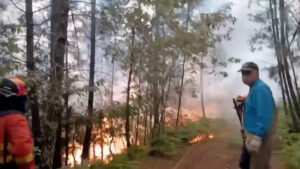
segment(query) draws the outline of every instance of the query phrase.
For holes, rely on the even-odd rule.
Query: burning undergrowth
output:
[[[202,134],[197,136],[188,142],[191,144],[193,144],[201,142],[207,140],[215,139],[216,137],[214,134],[210,133],[205,133],[207,134]]]
[[[151,143],[151,146],[150,155],[155,156],[168,157],[173,155],[176,154],[176,147],[180,145],[186,145],[195,143],[205,139],[211,139],[215,138],[215,135],[211,134],[206,134],[212,132],[211,120],[209,119],[203,119],[199,122],[197,122],[191,123],[180,129],[171,131],[167,131],[165,134],[153,139]],[[198,139],[201,137],[203,139]]]

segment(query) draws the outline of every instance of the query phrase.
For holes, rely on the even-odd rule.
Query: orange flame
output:
[[[217,137],[213,134],[209,133],[210,134],[205,134],[197,136],[188,142],[191,144],[193,144],[198,143],[207,139],[213,139]]]

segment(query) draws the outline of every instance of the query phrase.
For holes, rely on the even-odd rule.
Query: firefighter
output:
[[[276,126],[276,111],[274,99],[272,93],[270,89],[259,77],[259,69],[257,65],[253,62],[245,62],[239,71],[242,73],[242,79],[244,83],[250,87],[250,90],[246,100],[245,101],[245,109],[243,115],[243,127],[245,131],[246,140],[245,141],[245,146],[247,150],[250,154],[250,169],[270,169],[269,163],[271,154],[271,148]]]
[[[0,169],[36,169],[35,164],[33,151],[34,147],[33,139],[30,130],[28,122],[24,115],[26,108],[27,96],[27,92],[25,87],[25,83],[19,78],[4,78],[0,80]]]

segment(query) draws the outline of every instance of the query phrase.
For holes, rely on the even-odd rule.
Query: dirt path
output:
[[[141,163],[139,169],[238,169],[238,164],[240,152],[240,141],[238,133],[232,131],[224,132],[215,139],[213,140],[209,140],[189,146],[183,153],[179,154],[174,157],[170,159],[155,158],[151,158],[146,160]],[[271,163],[271,169],[285,169],[283,164],[280,161],[278,153],[274,150]]]

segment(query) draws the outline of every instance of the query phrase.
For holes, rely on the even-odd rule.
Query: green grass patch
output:
[[[282,110],[279,111],[278,124],[278,132],[277,130],[278,135],[282,148],[281,152],[282,154],[283,160],[289,165],[291,169],[299,169],[300,167],[300,133],[290,133],[289,130],[290,129],[289,122],[284,114]]]

